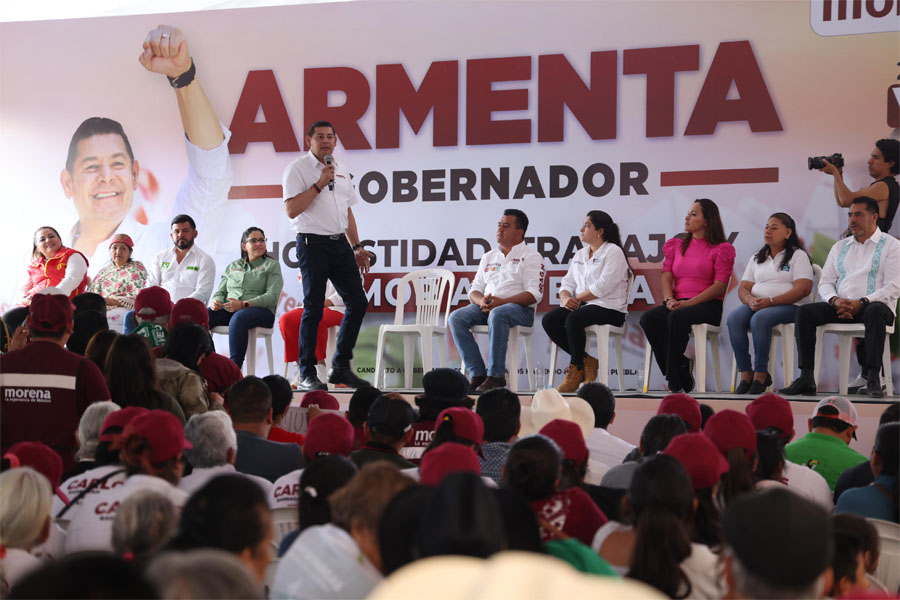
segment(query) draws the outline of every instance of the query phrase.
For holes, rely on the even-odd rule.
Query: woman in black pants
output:
[[[598,359],[585,354],[585,328],[592,325],[608,325],[621,326],[625,321],[628,293],[627,284],[629,269],[621,244],[619,229],[608,214],[602,211],[589,211],[581,228],[581,239],[586,245],[574,255],[560,288],[560,306],[543,316],[542,324],[550,339],[571,356],[571,362],[565,380],[557,389],[563,393],[574,393],[582,382],[597,380]]]

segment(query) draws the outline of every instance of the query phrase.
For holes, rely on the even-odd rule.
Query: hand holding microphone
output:
[[[326,169],[331,168],[331,174],[330,172],[331,177],[328,183],[328,189],[333,192],[334,188],[334,169],[332,165],[333,163],[333,159],[331,154],[327,154],[324,156],[324,160],[326,167]]]

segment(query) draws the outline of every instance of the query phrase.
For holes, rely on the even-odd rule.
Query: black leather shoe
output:
[[[880,378],[875,378],[869,377],[867,381],[866,390],[868,397],[873,398],[884,398],[885,393],[880,382]]]
[[[682,391],[686,394],[690,394],[693,390],[695,386],[695,379],[693,373],[694,363],[694,359],[686,357],[686,365],[681,373],[682,379]]]
[[[816,395],[816,386],[814,381],[810,378],[808,379],[801,376],[794,381],[790,386],[778,390],[778,394],[785,395]]]
[[[738,385],[733,394],[742,394],[740,395],[746,394],[750,391],[751,387],[751,381],[745,381],[741,380]]]
[[[475,393],[477,390],[484,382],[487,378],[487,375],[482,375],[478,376],[473,376],[470,381],[468,389],[469,393]]]
[[[771,375],[767,373],[766,378],[764,382],[760,382],[757,380],[753,380],[749,388],[749,394],[754,395],[762,395],[765,391],[773,382]]]
[[[297,388],[299,391],[306,392],[317,390],[327,390],[327,385],[323,383],[314,375],[302,376]]]
[[[329,370],[328,377],[328,383],[336,385],[344,385],[350,388],[358,388],[372,385],[369,382],[355,375],[350,368],[333,368]]]

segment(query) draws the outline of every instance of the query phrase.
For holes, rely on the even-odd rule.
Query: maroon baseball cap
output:
[[[340,410],[340,404],[336,397],[323,390],[314,390],[304,394],[301,400],[300,407],[305,408],[314,405],[323,410]]]
[[[54,332],[62,330],[68,323],[73,322],[74,307],[69,298],[54,288],[49,288],[35,294],[32,298],[28,316],[31,329],[42,332]]]
[[[100,442],[112,442],[116,436],[120,434],[126,425],[130,423],[132,419],[149,411],[145,408],[137,406],[129,406],[110,413],[103,422],[99,439]],[[118,428],[116,431],[107,431],[113,427]]]
[[[169,322],[169,329],[172,330],[180,323],[188,322],[197,324],[208,329],[209,321],[209,314],[205,305],[200,301],[194,298],[183,298],[175,303],[172,307]]]
[[[151,462],[160,463],[176,457],[184,450],[193,448],[192,444],[185,439],[183,426],[177,417],[168,411],[160,410],[151,410],[132,419],[119,438],[122,446],[133,436],[139,436],[145,438],[151,446]]]
[[[574,422],[562,419],[554,419],[540,429],[539,433],[550,438],[559,445],[563,453],[563,458],[571,460],[577,465],[581,465],[587,460],[589,456],[582,430],[580,426]]]
[[[443,423],[447,421],[451,422],[453,426],[453,431],[455,435],[476,445],[480,445],[483,441],[484,429],[484,424],[482,418],[472,410],[468,408],[458,406],[445,409],[439,414],[435,424],[435,431]]]
[[[158,285],[142,289],[136,296],[134,308],[136,314],[146,319],[154,319],[171,314],[172,309],[172,305],[170,296],[168,291]]]
[[[16,466],[25,466],[30,467],[42,474],[48,479],[54,489],[60,485],[63,473],[63,465],[62,460],[58,453],[44,443],[27,441],[16,443],[8,449],[4,457]]]
[[[702,418],[699,403],[696,399],[687,394],[681,393],[676,393],[665,396],[659,405],[657,415],[668,414],[673,414],[679,416],[684,420],[690,432],[698,432],[701,430]]]
[[[727,456],[728,451],[736,447],[742,448],[748,456],[755,451],[757,443],[756,430],[748,416],[741,412],[730,409],[725,409],[711,416],[707,422],[703,432],[715,445],[722,454]]]
[[[749,404],[745,410],[753,425],[758,431],[771,427],[777,428],[781,432],[783,438],[790,439],[794,434],[794,423],[792,411],[790,404],[785,398],[772,393],[768,393],[758,397]]]
[[[688,433],[673,437],[662,453],[673,457],[680,461],[688,473],[695,491],[710,487],[719,481],[720,477],[729,470],[729,464],[712,441],[702,433]]]
[[[421,460],[419,471],[420,475],[420,480],[424,485],[433,486],[438,486],[446,475],[456,472],[467,472],[481,475],[481,467],[479,458],[473,449],[466,445],[452,442],[446,442],[433,449],[426,452]]]
[[[310,421],[303,447],[304,456],[310,461],[323,454],[349,456],[354,438],[354,430],[349,421],[338,413],[325,413]]]

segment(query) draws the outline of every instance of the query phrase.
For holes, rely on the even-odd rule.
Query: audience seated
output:
[[[619,465],[631,451],[635,449],[634,445],[608,432],[608,428],[615,420],[615,397],[610,389],[606,385],[596,382],[590,382],[581,386],[576,395],[585,400],[592,408],[594,415],[594,429],[585,441],[591,456],[600,463],[611,466]],[[480,399],[479,404],[484,400]]]
[[[468,397],[469,389],[469,382],[461,372],[448,368],[437,368],[424,375],[422,380],[423,394],[415,397],[415,403],[418,408],[418,415],[412,425],[412,434],[401,453],[405,459],[417,464],[431,442],[435,429],[437,417],[444,409],[459,406],[471,409],[474,405],[474,401]]]
[[[231,359],[214,351],[210,336],[209,349],[198,366],[200,374],[205,378],[208,392],[218,394],[222,394],[232,385],[244,377],[241,370]],[[189,297],[178,300],[172,308],[168,324],[168,331],[173,332],[180,323],[193,323],[202,327],[209,336],[209,314],[204,304],[198,299]]]
[[[161,600],[200,600],[212,598],[223,600],[262,600],[266,597],[263,586],[248,567],[232,554],[221,550],[207,549],[199,549],[186,552],[167,552],[161,555],[148,566],[147,578],[155,585]]]
[[[520,420],[521,404],[517,395],[506,388],[496,388],[481,395],[476,406],[476,413],[481,417],[484,427],[483,442],[481,446],[481,471],[483,476],[488,477],[499,484],[501,480],[501,472],[511,446],[519,432],[521,425]]]
[[[164,345],[168,337],[168,325],[173,305],[168,291],[161,286],[151,286],[143,289],[138,293],[135,300],[134,319],[136,326],[132,332],[147,340],[155,357],[161,357]]]
[[[112,400],[121,406],[138,406],[151,410],[163,410],[169,412],[178,418],[182,425],[186,422],[184,412],[180,404],[169,394],[160,388],[155,366],[155,357],[146,339],[136,333],[118,337],[114,342],[108,354],[105,371],[106,379]]]
[[[463,472],[481,476],[481,470],[479,458],[472,446],[452,441],[446,441],[427,451],[423,457],[416,475],[425,486],[438,486],[445,477],[452,473]]]
[[[301,434],[288,431],[280,426],[293,399],[293,389],[287,379],[278,375],[270,375],[262,378],[263,382],[268,386],[271,393],[272,399],[273,424],[267,438],[270,441],[286,443],[295,443],[302,447],[306,438]]]
[[[852,488],[842,494],[834,508],[837,513],[853,513],[864,517],[893,522],[900,522],[900,510],[898,502],[898,471],[900,471],[900,423],[895,422],[883,425],[878,429],[870,461],[871,468],[875,480],[866,487]]]
[[[164,495],[152,490],[142,490],[131,495],[122,502],[116,511],[112,527],[112,548],[115,553],[144,566],[167,544],[177,529],[178,517],[175,507],[169,499]]]
[[[401,395],[394,393],[381,395],[371,406],[364,426],[364,430],[367,440],[363,447],[351,453],[350,458],[360,467],[369,462],[381,460],[387,461],[401,469],[415,469],[416,465],[401,456],[400,450],[410,442],[415,431],[412,427],[416,412]]]
[[[879,531],[871,521],[861,516],[850,513],[834,514],[831,521],[835,531],[844,533],[859,540],[864,560],[866,577],[874,588],[886,591],[884,584],[876,579],[874,575],[878,567],[880,559],[880,544]]]
[[[103,401],[91,404],[82,415],[75,433],[78,449],[75,454],[75,466],[64,474],[65,479],[75,476],[96,466],[95,454],[100,441],[101,428],[106,418],[112,413],[122,408],[112,401]]]
[[[9,599],[65,598],[74,600],[105,598],[130,599],[157,598],[156,590],[143,575],[138,565],[131,561],[103,552],[81,552],[74,555],[64,557],[58,561],[48,562],[22,579],[10,592]]]
[[[669,414],[676,415],[682,418],[690,432],[700,432],[703,421],[699,402],[691,396],[685,393],[673,393],[664,397],[659,406],[657,412],[658,415]]]
[[[725,507],[737,496],[754,489],[754,466],[756,462],[756,452],[757,440],[756,431],[750,419],[743,413],[729,409],[718,412],[712,416],[703,432],[715,445],[729,463],[729,470],[721,477],[717,500]]]
[[[354,428],[354,437],[352,446],[352,450],[356,450],[362,447],[366,443],[367,439],[364,429],[364,425],[370,408],[372,404],[378,397],[382,395],[382,391],[373,386],[363,386],[356,389],[351,396],[345,416]]]
[[[852,597],[856,594],[866,591],[869,587],[869,582],[866,571],[865,547],[855,527],[843,528],[832,517],[832,532],[834,544],[834,554],[831,565],[833,577],[832,587],[827,594],[830,598]]]
[[[0,556],[0,591],[5,598],[11,589],[27,574],[40,566],[41,560],[31,553],[31,549],[45,541],[50,532],[52,492],[50,484],[44,476],[29,467],[19,467],[0,474],[0,542],[4,551]]]
[[[201,326],[191,323],[181,323],[172,331],[163,349],[163,357],[156,360],[155,367],[160,389],[171,395],[181,406],[186,418],[217,408],[221,408],[222,400],[220,396],[208,392],[205,380],[199,371],[199,364],[204,361],[210,350],[210,341],[208,333]]]
[[[600,483],[603,487],[629,490],[631,483],[631,478],[642,460],[664,450],[674,437],[687,433],[688,429],[683,419],[675,414],[658,414],[649,420],[643,429],[637,450],[638,458],[614,467],[605,473]]]
[[[872,471],[869,460],[844,471],[840,476],[835,484],[833,497],[836,504],[842,493],[848,489],[858,487],[865,487],[874,481],[874,477]],[[879,427],[887,423],[900,421],[900,402],[892,402],[885,408],[880,417],[879,422]]]
[[[92,361],[103,373],[105,368],[106,360],[109,350],[116,338],[122,334],[113,330],[99,331],[92,336],[85,349],[84,357]]]

